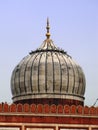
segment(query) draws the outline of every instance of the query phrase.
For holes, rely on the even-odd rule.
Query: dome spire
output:
[[[47,26],[46,27],[47,31],[46,36],[48,40],[50,37],[49,29],[50,29],[49,23],[49,19],[47,17]]]

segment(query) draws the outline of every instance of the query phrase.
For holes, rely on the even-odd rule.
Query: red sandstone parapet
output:
[[[98,107],[92,107],[84,106],[84,107],[80,105],[79,106],[71,105],[73,106],[65,105],[64,106],[60,104],[59,105],[51,104],[53,105],[43,104],[45,105],[41,104],[37,104],[39,105],[34,104],[28,105],[30,104],[23,104],[25,105],[18,103],[20,104],[12,104],[10,105],[6,103],[1,103],[0,106],[0,113],[13,113],[11,112],[16,113],[22,112],[20,113],[38,113],[42,114],[40,113],[45,114],[63,114],[67,115],[65,114],[69,115],[67,114],[78,115],[91,115],[98,116]]]

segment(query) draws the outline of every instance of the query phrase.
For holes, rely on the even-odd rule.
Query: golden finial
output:
[[[47,26],[46,27],[47,31],[46,36],[48,40],[50,37],[49,29],[50,29],[49,23],[49,19],[47,17]]]

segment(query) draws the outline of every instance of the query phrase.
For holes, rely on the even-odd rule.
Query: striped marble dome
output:
[[[64,102],[63,104],[70,101],[70,102],[75,101],[81,102],[83,104],[84,99],[85,87],[85,77],[81,67],[63,50],[56,47],[53,42],[50,38],[49,28],[49,24],[47,21],[47,35],[46,33],[47,38],[38,49],[29,53],[29,55],[22,59],[18,65],[17,65],[13,71],[11,79],[11,89],[13,97],[12,98],[14,103],[23,102],[29,102],[33,103],[34,102],[39,102],[37,103],[43,102],[47,103],[48,99],[50,101],[56,101],[52,103],[58,102],[58,103],[62,101]]]

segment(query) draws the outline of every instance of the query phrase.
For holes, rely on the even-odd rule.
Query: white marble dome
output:
[[[60,49],[55,46],[53,42],[50,38],[49,30],[48,29],[49,25],[47,23],[47,35],[46,33],[47,38],[43,43],[41,46],[41,47],[34,51],[30,52],[30,54],[21,60],[19,64],[17,65],[13,71],[11,79],[11,89],[13,97],[12,96],[13,102],[17,102],[25,100],[42,99],[63,99],[76,100],[82,102],[84,101],[85,85],[85,77],[81,67],[73,60],[71,56],[68,55],[65,51]]]

